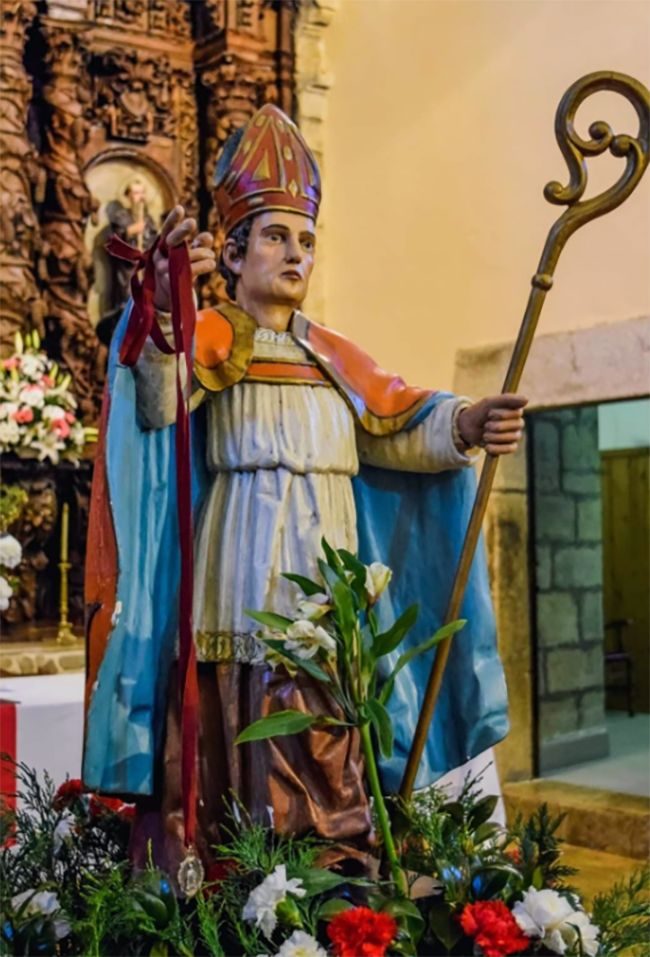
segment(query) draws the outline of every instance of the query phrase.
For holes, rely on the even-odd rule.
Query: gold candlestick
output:
[[[62,513],[60,561],[59,565],[60,573],[60,618],[56,641],[59,645],[66,645],[76,644],[77,639],[73,632],[67,617],[68,613],[68,572],[71,566],[68,560],[69,552],[69,505],[64,503]]]

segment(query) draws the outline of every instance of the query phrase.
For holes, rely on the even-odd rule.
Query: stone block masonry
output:
[[[534,616],[537,648],[540,768],[542,772],[607,753],[608,743],[604,720],[601,479],[596,406],[540,412],[532,416],[531,443],[532,530],[535,548]]]

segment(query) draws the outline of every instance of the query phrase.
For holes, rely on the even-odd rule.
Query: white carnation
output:
[[[4,445],[7,446],[17,444],[20,439],[20,429],[17,423],[13,420],[0,422],[0,445]]]
[[[589,916],[581,909],[575,909],[567,898],[563,897],[556,891],[548,888],[540,890],[531,887],[524,893],[523,900],[515,903],[513,910],[513,915],[524,934],[530,937],[539,937],[545,947],[557,954],[564,954],[568,948],[574,949],[580,935],[584,953],[590,957],[595,957],[598,950],[598,928],[590,922]]]
[[[31,385],[23,388],[20,393],[20,400],[26,404],[33,408],[43,408],[45,392],[39,386]]]
[[[22,549],[20,544],[15,537],[9,534],[0,535],[0,564],[8,568],[15,568],[20,562],[22,555]]]
[[[23,912],[27,916],[40,914],[49,918],[61,913],[61,907],[56,893],[52,891],[37,891],[30,889],[13,897],[11,902],[14,912],[18,910],[27,902]],[[54,918],[53,924],[56,937],[59,941],[70,934],[70,924],[64,917],[60,916]]]
[[[57,420],[65,418],[65,410],[59,406],[50,404],[48,404],[43,408],[42,417],[46,420]]]
[[[29,354],[24,354],[21,358],[20,371],[25,378],[32,379],[40,379],[45,372],[45,365],[42,357]]]
[[[2,576],[0,576],[0,611],[5,611],[9,606],[9,600],[12,594],[12,590],[7,580]]]
[[[17,403],[5,401],[0,403],[0,419],[10,419],[19,407]]]
[[[312,936],[301,930],[295,930],[292,934],[282,945],[277,953],[277,957],[326,957],[326,952]]]
[[[306,892],[300,879],[286,879],[286,865],[277,865],[273,872],[269,875],[255,888],[251,891],[242,912],[243,919],[255,923],[266,937],[270,939],[277,925],[276,907],[281,901],[285,900],[288,894],[292,894],[296,897],[304,897]]]

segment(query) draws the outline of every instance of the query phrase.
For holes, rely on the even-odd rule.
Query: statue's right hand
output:
[[[169,246],[177,246],[183,243],[188,243],[192,275],[194,279],[210,272],[216,267],[216,257],[213,238],[210,232],[197,233],[197,222],[192,218],[186,218],[183,206],[178,205],[167,216],[161,230],[161,238]],[[169,261],[167,255],[157,248],[153,257],[156,279],[155,283],[154,304],[156,309],[166,312],[170,311],[171,305],[169,279]]]

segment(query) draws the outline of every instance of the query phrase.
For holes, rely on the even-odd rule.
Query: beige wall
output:
[[[325,249],[324,280],[326,321],[363,344],[385,366],[424,386],[451,387],[456,350],[514,338],[546,233],[558,210],[544,201],[541,189],[550,178],[566,181],[566,168],[552,136],[555,107],[566,88],[581,75],[597,69],[623,70],[650,84],[650,3],[633,0],[477,0],[343,0],[327,31],[328,58],[334,81],[329,95],[325,140]],[[541,321],[545,333],[650,313],[648,270],[650,259],[650,174],[623,208],[588,226],[569,240]],[[607,119],[620,131],[636,132],[633,110],[610,94],[600,94],[578,114],[586,120]],[[603,189],[616,179],[619,161],[601,156],[592,162],[593,183]]]

